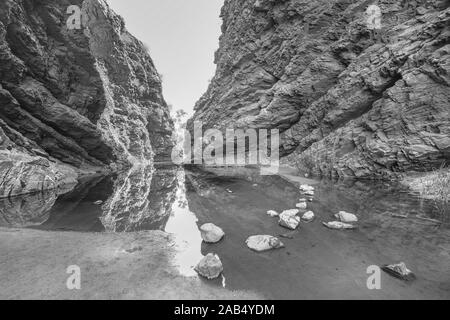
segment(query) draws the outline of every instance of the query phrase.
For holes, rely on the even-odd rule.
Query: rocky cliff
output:
[[[368,178],[394,178],[406,171],[426,171],[439,166],[450,157],[450,0],[423,0],[419,1],[381,0],[226,0],[222,12],[223,23],[219,49],[216,54],[217,71],[207,91],[196,105],[193,120],[202,121],[205,128],[257,128],[278,129],[282,132],[281,151],[288,163],[295,163],[302,169],[324,176]],[[370,29],[367,10],[370,4],[376,4],[381,10],[381,31],[375,35]]]
[[[0,197],[10,196],[53,188],[69,183],[74,183],[80,173],[121,169],[138,163],[150,164],[154,157],[168,157],[173,144],[171,137],[173,125],[168,108],[162,96],[161,80],[144,45],[127,32],[121,17],[115,14],[104,0],[1,0],[0,5]],[[81,28],[67,27],[67,20],[78,12],[68,9],[72,4],[80,8]]]

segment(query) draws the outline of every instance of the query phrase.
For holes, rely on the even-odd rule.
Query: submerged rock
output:
[[[225,235],[224,231],[219,227],[211,223],[203,224],[200,228],[202,238],[204,242],[209,243],[216,243],[220,241]]]
[[[388,265],[382,266],[382,270],[391,275],[406,281],[411,281],[415,279],[416,277],[414,273],[406,267],[406,263],[402,262],[398,264]]]
[[[102,205],[103,203],[103,201],[101,200],[97,200],[99,201],[95,201],[94,204],[97,205]]]
[[[310,222],[314,220],[315,216],[313,212],[311,211],[306,212],[302,217],[302,220],[306,222]]]
[[[202,259],[194,269],[198,274],[210,280],[215,279],[219,277],[223,271],[223,266],[221,261],[219,257],[215,254],[210,253]]]
[[[324,226],[325,226],[331,229],[338,230],[348,230],[355,229],[357,228],[353,225],[341,222],[335,221],[332,222],[324,223],[323,222]]]
[[[269,210],[268,212],[267,210],[267,215],[269,215],[271,217],[278,217],[279,215],[279,213],[273,210]]]
[[[293,231],[288,233],[282,234],[280,234],[279,237],[289,239],[294,239],[294,236],[298,233],[297,231]]]
[[[353,223],[358,222],[358,219],[356,215],[344,211],[340,211],[335,217],[340,221],[344,223]]]
[[[256,235],[249,237],[246,241],[246,245],[251,249],[257,252],[262,252],[274,249],[284,248],[284,244],[277,238],[269,235]]]

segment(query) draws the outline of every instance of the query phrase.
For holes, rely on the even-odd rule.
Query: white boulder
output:
[[[268,212],[267,210],[267,215],[269,215],[271,217],[278,217],[279,215],[279,213],[273,210],[269,210]]]
[[[334,222],[323,223],[326,227],[331,229],[338,230],[348,230],[357,228],[353,225],[337,221],[332,221]]]
[[[310,191],[314,191],[315,189],[314,187],[307,185],[301,185],[300,188],[301,191],[305,192]]]
[[[301,202],[297,204],[296,203],[296,207],[302,210],[306,210],[307,208],[307,203],[305,202]]]
[[[288,209],[290,210],[286,210],[281,213],[280,216],[282,215],[287,216],[295,216],[301,211],[298,209]]]
[[[288,229],[292,230],[296,230],[298,227],[300,223],[300,217],[296,216],[282,215],[280,215],[279,225]]]
[[[223,271],[223,267],[222,263],[220,259],[217,255],[210,253],[202,259],[194,269],[197,273],[206,278],[212,280],[210,279],[215,279],[219,277]]]
[[[274,249],[284,248],[284,244],[277,238],[269,235],[256,235],[249,237],[246,241],[246,245],[251,249],[257,252],[262,252]]]
[[[302,216],[302,220],[306,222],[311,222],[313,219],[314,221],[315,215],[312,211],[309,211],[307,212]]]
[[[203,224],[200,228],[202,239],[207,243],[216,243],[220,241],[225,235],[224,231],[222,229],[211,223]]]
[[[335,217],[340,221],[344,223],[354,223],[358,222],[358,219],[356,215],[344,211],[340,211]]]

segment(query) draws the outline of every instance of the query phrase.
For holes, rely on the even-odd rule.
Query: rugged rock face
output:
[[[402,1],[388,0],[373,1],[361,0],[226,0],[222,11],[223,23],[219,49],[216,54],[217,71],[206,93],[196,104],[193,120],[202,121],[204,128],[280,129],[282,133],[282,153],[289,162],[295,162],[301,168],[319,175],[365,178],[392,178],[405,171],[426,171],[436,167],[450,158],[450,15],[449,0]],[[382,28],[380,40],[370,34],[366,10],[370,4],[378,4],[382,12]]]
[[[167,106],[162,95],[160,78],[144,45],[126,31],[123,20],[111,10],[104,0],[39,0],[3,0],[0,4],[0,197],[10,196],[58,187],[69,182],[76,182],[78,173],[122,168],[137,164],[150,164],[154,157],[167,157],[173,144],[171,137],[173,125]],[[66,23],[70,16],[67,12],[69,5],[76,5],[81,9],[82,29],[68,30]]]

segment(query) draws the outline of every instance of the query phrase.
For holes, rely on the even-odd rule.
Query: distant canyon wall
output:
[[[391,179],[409,171],[427,171],[438,167],[450,157],[450,0],[426,0],[418,1],[384,0],[377,1],[355,0],[226,0],[221,13],[223,21],[220,47],[215,56],[217,71],[207,91],[195,106],[195,114],[188,124],[192,127],[193,121],[202,121],[204,128],[227,129],[279,129],[281,133],[281,152],[287,162],[312,173],[324,176],[381,179]],[[379,33],[372,33],[366,9],[374,3],[381,9],[381,29]]]
[[[145,46],[126,30],[123,19],[112,11],[104,0],[1,0],[0,5],[0,198],[54,188],[69,183],[75,183],[79,174],[115,170],[139,164],[150,164],[155,159],[169,158],[173,144],[172,137],[173,125],[167,105],[162,95],[161,80]],[[72,4],[81,10],[81,28],[67,28],[67,22],[76,11],[67,11]]]

